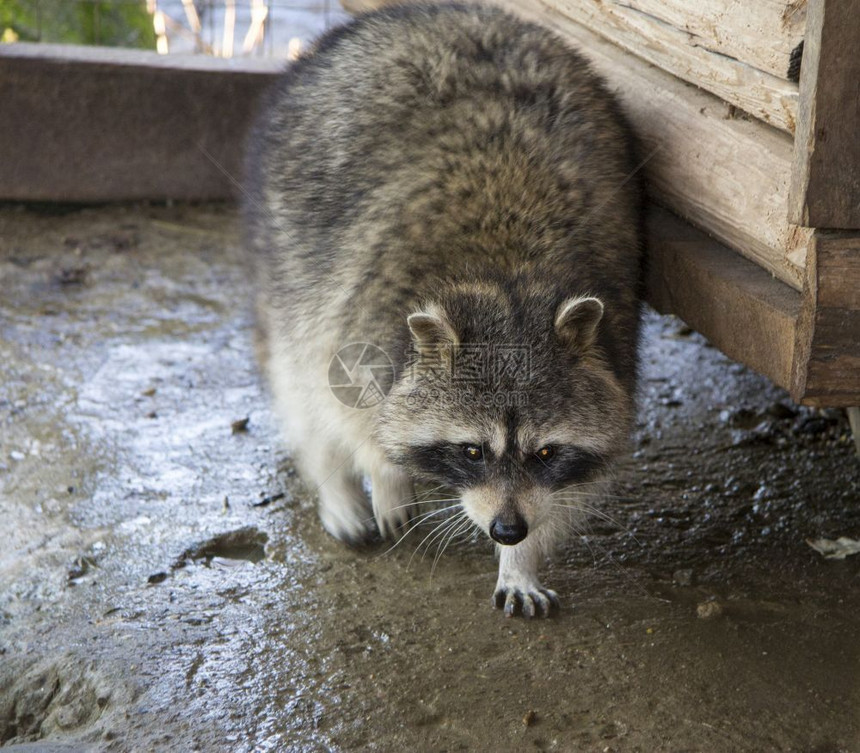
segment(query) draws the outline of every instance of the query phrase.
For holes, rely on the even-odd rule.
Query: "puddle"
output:
[[[184,551],[172,565],[172,569],[182,568],[192,561],[198,561],[208,567],[214,564],[225,564],[230,561],[240,561],[257,563],[266,558],[265,546],[268,541],[268,534],[251,527],[239,529],[220,534],[190,548]]]

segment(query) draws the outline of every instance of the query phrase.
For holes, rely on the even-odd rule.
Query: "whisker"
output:
[[[451,497],[449,498],[443,498],[428,500],[422,504],[433,504],[435,505],[452,502],[458,503],[450,507],[457,507],[461,499],[458,497]],[[415,517],[410,518],[410,522],[413,523],[426,515],[435,513],[437,511],[435,508],[427,512],[425,512]],[[370,524],[376,520],[375,514],[371,513],[371,515],[363,519],[363,522]],[[392,510],[401,509],[398,507],[392,508]],[[402,507],[406,507],[411,505],[403,505]]]
[[[455,504],[425,512],[413,519],[413,528],[416,528],[430,518],[442,513],[457,509],[461,505]]]
[[[445,536],[455,525],[459,523],[460,518],[460,514],[452,517],[447,526],[443,527],[426,545],[421,558],[423,561],[434,543],[438,541],[440,542],[444,541]]]
[[[573,505],[556,503],[551,503],[553,507],[571,510],[582,513],[583,518],[592,517],[596,517],[609,523],[630,536],[639,546],[644,545],[637,538],[630,528],[625,525],[619,520],[605,511],[587,504],[583,503]]]
[[[432,528],[431,530],[419,544],[413,552],[407,564],[407,569],[410,567],[414,557],[428,539],[441,529],[443,529],[451,523],[451,519],[445,519]]]
[[[567,487],[550,495],[553,498],[570,498],[580,496],[622,501],[629,502],[634,502],[637,498],[627,496],[615,495],[597,491],[593,492],[577,490],[571,487]]]
[[[430,502],[425,498],[427,498],[445,487],[441,484],[433,488],[422,492],[416,492],[398,501],[402,503],[390,509],[395,510],[414,505],[423,504],[427,504]]]
[[[444,552],[455,538],[470,526],[471,520],[463,513],[462,514],[463,520],[461,520],[458,526],[453,529],[449,534],[441,549],[437,546],[437,551],[432,564],[430,577],[431,581],[435,572],[436,566]]]
[[[452,501],[460,498],[458,497],[447,497],[445,498],[439,498],[420,500],[413,500],[390,508],[391,511],[402,509],[406,507],[431,504],[438,502]]]
[[[387,549],[378,556],[382,557],[388,554],[405,541],[406,538],[421,525],[432,517],[454,510],[460,506],[459,503],[446,507],[432,510],[424,513],[413,520],[410,528],[396,541]],[[444,519],[442,523],[447,522]]]
[[[634,585],[637,590],[643,594],[648,594],[647,589],[638,581],[619,563],[608,549],[601,545],[600,541],[589,536],[572,516],[565,516],[568,528],[576,533],[579,541],[585,546],[592,557],[593,566],[597,566],[601,562],[608,563],[613,570],[623,576],[626,581]],[[628,531],[629,535],[641,546],[642,545],[632,533]],[[570,506],[556,505],[555,507],[565,508]],[[598,550],[601,556],[599,561],[597,555]]]
[[[625,526],[618,520],[608,513],[604,511],[584,503],[578,504],[570,504],[550,503],[555,507],[572,510],[583,513],[584,515],[596,517],[610,523],[623,530],[627,530]]]

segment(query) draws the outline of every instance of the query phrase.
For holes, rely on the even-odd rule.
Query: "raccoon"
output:
[[[558,596],[539,582],[538,569],[575,522],[578,509],[594,505],[613,462],[625,446],[634,408],[641,268],[641,193],[635,167],[635,142],[615,101],[581,56],[551,32],[496,9],[456,4],[412,4],[370,12],[324,35],[307,55],[294,62],[275,86],[249,140],[245,212],[248,241],[257,269],[259,342],[274,401],[301,474],[319,497],[319,517],[330,535],[351,544],[404,534],[417,507],[413,484],[421,479],[455,491],[465,516],[498,544],[499,572],[492,603],[508,615],[547,616],[558,606]],[[380,401],[358,408],[335,396],[330,385],[334,366],[358,382],[373,383]],[[370,476],[369,501],[362,481]]]

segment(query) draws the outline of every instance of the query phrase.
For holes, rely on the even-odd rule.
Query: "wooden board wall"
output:
[[[766,272],[665,210],[653,206],[648,214],[647,229],[648,264],[647,299],[659,312],[675,314],[704,335],[729,356],[750,366],[786,389],[791,387],[795,352],[796,324],[801,307],[801,293],[775,280]]]
[[[645,169],[650,191],[654,198],[799,291],[803,284],[806,249],[813,231],[787,223],[793,141],[788,135],[753,119],[741,117],[720,99],[688,84],[626,52],[549,7],[544,0],[503,0],[502,6],[553,28],[580,50],[616,92],[644,145],[644,157],[650,157]]]
[[[860,406],[860,234],[829,231],[815,232],[808,259],[809,274],[802,294],[771,278],[767,273],[663,209],[651,207],[648,217],[648,300],[658,311],[679,316],[731,357],[750,366],[790,392],[795,402],[826,407]]]
[[[242,141],[261,94],[284,63],[268,60],[228,60],[203,56],[159,56],[155,52],[60,45],[15,43],[0,47],[0,199],[83,202],[134,199],[230,199],[236,191],[230,180],[242,178]]]
[[[687,44],[733,59],[779,78],[797,81],[806,24],[806,0],[696,0],[623,0],[609,0],[614,12],[643,14],[686,33],[688,37]]]
[[[546,5],[604,37],[609,41],[672,74],[712,93],[733,105],[774,126],[790,133],[794,133],[797,111],[798,85],[787,78],[788,58],[784,58],[785,73],[780,77],[713,48],[721,45],[707,45],[707,37],[725,39],[722,48],[731,47],[729,40],[741,37],[741,26],[758,16],[759,3],[745,4],[742,12],[721,14],[722,28],[712,27],[703,44],[702,38],[686,29],[672,24],[649,12],[643,12],[644,6],[655,11],[656,2],[642,3],[613,0],[545,0]],[[674,3],[674,13],[663,16],[675,18],[700,19],[699,27],[702,31],[707,23],[699,3]],[[729,5],[728,0],[708,0],[712,12]],[[763,33],[775,33],[776,24],[771,22]],[[673,6],[660,3],[667,10]],[[787,45],[794,39],[789,36]]]

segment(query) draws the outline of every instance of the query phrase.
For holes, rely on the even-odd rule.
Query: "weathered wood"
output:
[[[860,404],[860,234],[831,231],[816,231],[807,258],[807,280],[803,294],[803,305],[798,322],[791,390],[794,399],[816,405],[847,406]]]
[[[760,70],[729,56],[717,53],[699,45],[696,36],[617,0],[528,0],[528,2],[550,5],[562,14],[597,33],[626,50],[676,76],[711,92],[736,107],[774,126],[790,133],[794,132],[797,111],[798,87],[796,83]],[[691,14],[698,13],[699,7],[698,3],[689,5]]]
[[[810,0],[800,88],[801,92],[789,209],[791,222],[810,226],[833,228],[860,228],[860,0]]]
[[[650,158],[645,168],[651,193],[660,202],[754,261],[784,282],[799,290],[803,282],[805,250],[812,231],[788,224],[786,217],[793,143],[787,135],[754,120],[734,117],[730,109],[719,99],[647,64],[546,6],[542,0],[506,0],[504,6],[551,27],[580,49],[620,98],[643,144],[643,155]]]
[[[789,391],[796,402],[819,406],[842,407],[860,404],[860,234],[816,231],[810,251],[808,284],[802,294],[773,279],[762,270],[665,210],[652,207],[647,220],[648,264],[647,299],[659,312],[676,314],[731,357],[750,366]]]
[[[792,74],[801,53],[798,48],[802,45],[806,23],[806,0],[757,0],[751,3],[746,0],[696,0],[695,4],[687,0],[610,0],[611,7],[619,6],[618,12],[632,11],[649,15],[655,19],[687,33],[690,37],[688,43],[736,60],[783,79],[798,80]]]
[[[795,347],[795,324],[801,305],[801,295],[756,266],[665,210],[652,207],[647,222],[648,265],[647,298],[659,312],[676,314],[729,356],[748,365],[784,387],[790,387]]]
[[[213,199],[233,197],[242,175],[241,158],[243,138],[260,96],[284,63],[273,61],[223,59],[204,56],[162,56],[153,52],[70,46],[17,44],[0,46],[0,160],[0,199],[88,202],[133,199]]]

